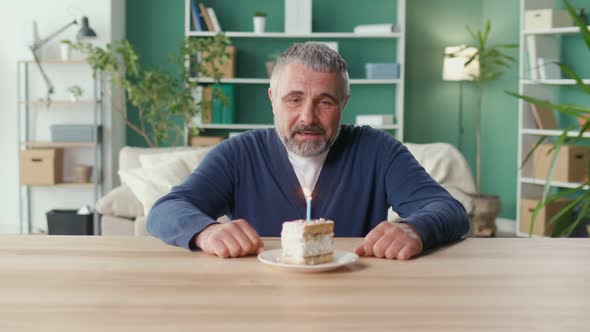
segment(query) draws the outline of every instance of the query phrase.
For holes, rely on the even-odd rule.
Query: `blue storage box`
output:
[[[400,76],[400,68],[399,63],[365,63],[366,79],[398,79]]]
[[[50,126],[51,136],[51,140],[54,142],[91,142],[100,141],[101,137],[100,133],[101,126],[88,125],[84,124],[56,124]]]

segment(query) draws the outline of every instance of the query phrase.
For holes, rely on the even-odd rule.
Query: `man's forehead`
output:
[[[313,69],[298,63],[294,63],[292,64],[288,64],[281,71],[278,81],[278,88],[282,96],[283,95],[298,93],[303,94],[312,84],[317,90],[318,86],[320,91],[316,92],[320,94],[326,93],[333,95],[342,95],[342,86],[343,84],[341,75],[337,72],[326,72],[313,70]]]

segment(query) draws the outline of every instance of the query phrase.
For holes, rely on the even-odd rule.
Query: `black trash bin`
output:
[[[76,214],[77,210],[52,210],[46,213],[48,226],[48,231],[49,235],[93,235],[93,214],[82,215]]]

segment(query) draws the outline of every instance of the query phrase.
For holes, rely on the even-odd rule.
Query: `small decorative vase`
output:
[[[265,32],[265,27],[266,17],[260,16],[254,16],[253,18],[254,32],[258,34],[261,34]]]
[[[60,48],[61,60],[63,61],[67,61],[71,60],[71,48],[69,44],[64,44],[62,43]]]
[[[93,167],[88,165],[76,165],[75,169],[76,181],[79,183],[90,183],[92,172]]]

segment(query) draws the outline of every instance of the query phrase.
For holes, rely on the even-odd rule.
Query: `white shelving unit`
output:
[[[395,33],[375,34],[342,33],[321,33],[297,34],[278,32],[257,33],[249,32],[228,31],[224,34],[229,37],[246,38],[304,38],[308,39],[321,38],[355,38],[359,39],[374,38],[398,38],[402,37],[402,33],[396,32]],[[210,37],[216,34],[213,32],[206,32],[188,31],[186,35],[193,37]]]
[[[529,66],[525,55],[527,48],[526,37],[532,35],[547,35],[556,37],[556,47],[558,47],[558,36],[579,33],[579,27],[568,27],[538,30],[525,30],[525,10],[555,8],[556,4],[555,0],[520,0],[520,49],[519,58],[520,62],[519,75],[519,94],[533,96],[542,99],[555,99],[556,92],[563,87],[577,84],[573,79],[532,80],[526,79]],[[541,136],[556,137],[563,134],[563,130],[542,130],[537,128],[528,102],[519,100],[518,149],[517,200],[516,235],[528,237],[528,233],[520,232],[521,206],[520,198],[541,197],[547,179],[533,178],[533,171],[531,159],[521,169],[520,165],[532,147]],[[550,186],[557,188],[575,188],[581,185],[580,183],[561,182],[551,181]],[[570,130],[567,135],[571,137],[577,137],[579,132]],[[590,133],[584,133],[583,137],[590,137]],[[590,83],[590,79],[584,79],[584,83]]]
[[[386,39],[397,43],[397,55],[390,61],[400,63],[400,79],[350,79],[350,85],[383,85],[390,86],[394,91],[396,100],[395,109],[391,110],[395,119],[395,125],[374,126],[374,128],[385,130],[393,130],[397,139],[402,141],[404,136],[403,128],[404,116],[404,111],[405,43],[406,15],[406,0],[397,0],[397,23],[401,32],[374,34],[359,34],[351,32],[314,32],[307,34],[296,34],[280,32],[274,32],[258,33],[242,31],[228,31],[222,32],[227,36],[233,38],[245,38],[266,39],[273,38],[296,39],[305,39],[310,40],[326,38],[367,39]],[[242,130],[268,128],[275,126],[271,124],[203,124],[199,126],[206,129],[225,129]],[[190,0],[185,0],[185,36],[199,38],[215,36],[214,32],[191,31],[191,15]],[[262,85],[269,84],[270,80],[266,78],[233,78],[229,79],[222,79],[221,83],[245,85]],[[212,79],[198,79],[203,83],[213,83]]]
[[[85,113],[93,118],[87,123],[101,129],[103,122],[102,81],[100,77],[93,79],[89,76],[88,81],[92,80],[92,88],[91,99],[75,101],[55,99],[49,104],[44,100],[36,98],[33,93],[34,85],[43,81],[36,76],[32,78],[31,68],[36,66],[34,61],[30,60],[18,61],[18,96],[17,100],[18,122],[18,158],[21,165],[20,151],[27,149],[60,148],[66,150],[79,149],[91,151],[92,156],[90,161],[85,160],[84,163],[92,166],[92,182],[62,182],[51,185],[28,185],[20,184],[19,199],[20,233],[33,233],[33,229],[32,190],[37,187],[46,188],[81,188],[85,190],[91,189],[93,200],[90,205],[94,208],[94,204],[103,194],[103,166],[102,133],[97,133],[94,142],[58,142],[38,140],[37,134],[42,123],[36,123],[37,117],[40,113],[53,114],[56,118],[58,113],[62,114],[61,118],[75,117],[73,113]],[[81,68],[88,65],[85,61],[77,60],[68,61],[56,60],[42,60],[41,63],[46,70],[58,66],[57,71],[67,72],[72,68]],[[100,234],[100,221],[96,210],[93,216],[93,228],[95,236]],[[67,116],[62,113],[74,112]],[[58,210],[65,206],[57,206]],[[80,206],[71,206],[72,209]],[[69,201],[64,195],[63,199]],[[21,168],[19,164],[19,176]],[[73,195],[78,195],[76,191]]]

